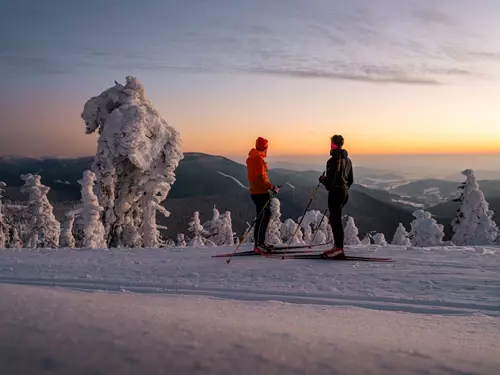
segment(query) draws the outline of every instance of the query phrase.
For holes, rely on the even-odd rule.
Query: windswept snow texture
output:
[[[145,374],[149,375],[182,374],[226,375],[287,374],[349,375],[364,374],[378,375],[401,374],[463,375],[468,374],[497,375],[500,370],[498,333],[500,329],[498,318],[481,316],[467,317],[448,317],[368,311],[363,309],[287,304],[276,302],[254,302],[227,300],[200,296],[144,295],[129,293],[94,293],[0,284],[0,364],[3,374],[21,374],[84,375],[93,374],[120,375]]]
[[[395,263],[342,262],[319,260],[268,259],[258,256],[234,258],[230,265],[225,264],[225,258],[211,258],[212,254],[233,251],[235,247],[166,249],[112,249],[108,250],[56,249],[7,249],[0,252],[0,282],[36,285],[64,286],[91,289],[197,294],[248,300],[275,300],[298,303],[363,307],[363,308],[420,313],[455,314],[469,315],[477,312],[500,317],[500,247],[463,247],[407,248],[395,246],[370,246],[347,247],[346,252],[352,255],[392,257]],[[244,245],[240,251],[252,249]]]
[[[244,185],[241,181],[234,177],[230,175],[223,173],[219,171],[217,171],[219,174],[223,176],[231,179],[237,183],[240,186],[245,189],[248,189],[248,187]]]

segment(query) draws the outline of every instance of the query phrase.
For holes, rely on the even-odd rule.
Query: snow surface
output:
[[[217,171],[219,174],[225,177],[232,179],[234,181],[240,186],[245,189],[248,189],[248,187],[244,185],[241,181],[236,178],[232,176],[219,171]]]
[[[500,369],[498,334],[500,330],[499,318],[481,316],[467,317],[449,317],[368,311],[363,309],[288,304],[277,302],[253,302],[216,299],[212,297],[164,295],[142,295],[130,293],[91,293],[35,287],[1,285],[0,326],[0,362],[6,374],[105,374],[112,375],[141,374],[353,374],[497,374]]]
[[[369,245],[346,248],[346,252],[351,255],[388,256],[397,261],[393,263],[337,262],[317,260],[268,259],[259,256],[234,258],[229,266],[223,258],[210,258],[214,253],[233,252],[235,247],[222,247],[158,249],[114,249],[110,250],[88,249],[8,249],[0,251],[0,281],[36,285],[57,285],[88,289],[177,292],[254,300],[277,300],[289,302],[355,306],[359,307],[410,312],[452,314],[469,314],[477,312],[500,316],[500,247],[455,247],[411,248]],[[252,246],[242,246],[240,251],[249,250]]]
[[[0,252],[0,366],[5,374],[167,374],[445,374],[450,375],[479,374],[492,375],[500,373],[500,247],[440,247],[424,249],[372,245],[347,248],[348,254],[390,256],[397,262],[386,264],[374,263],[268,259],[259,256],[234,258],[229,266],[223,258],[210,258],[213,253],[232,251],[234,247],[218,248],[128,249],[7,249]]]

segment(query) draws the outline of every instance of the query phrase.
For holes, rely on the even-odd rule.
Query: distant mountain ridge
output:
[[[208,220],[211,216],[214,204],[222,211],[231,210],[234,229],[241,235],[255,214],[253,205],[246,187],[248,183],[246,167],[227,158],[200,153],[186,153],[176,172],[176,181],[164,205],[172,214],[170,218],[160,221],[169,228],[167,232],[170,236],[187,231],[187,223],[195,210],[199,210],[202,220]],[[25,200],[26,196],[18,190],[23,183],[18,176],[25,173],[41,173],[43,183],[51,187],[48,198],[54,203],[80,201],[80,186],[77,182],[82,176],[84,170],[90,168],[93,157],[69,159],[41,159],[21,158],[0,160],[0,181],[5,181],[8,185],[6,197],[13,200]],[[383,232],[390,240],[399,222],[403,222],[408,228],[412,217],[409,209],[392,201],[391,195],[387,192],[364,188],[355,184],[351,190],[349,203],[346,207],[346,214],[354,217],[362,235],[369,231]],[[273,183],[282,185],[282,190],[279,196],[282,212],[282,220],[289,218],[296,220],[302,213],[318,181],[319,173],[315,171],[305,171],[301,172],[282,169],[270,169],[269,174]],[[321,187],[311,209],[324,210],[327,206],[327,192]],[[60,216],[64,212],[60,209],[56,209]]]

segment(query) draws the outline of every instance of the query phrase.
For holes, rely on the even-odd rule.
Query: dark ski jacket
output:
[[[331,157],[327,162],[326,175],[321,181],[322,183],[328,191],[335,189],[344,189],[346,190],[350,188],[354,181],[352,163],[346,150],[342,149],[338,149],[330,151]]]

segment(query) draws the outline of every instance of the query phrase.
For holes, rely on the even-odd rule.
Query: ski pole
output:
[[[302,216],[299,223],[294,232],[294,233],[290,239],[288,244],[282,257],[282,259],[285,259],[285,257],[290,246],[301,225],[304,218],[318,191],[321,184],[321,180],[315,188],[313,192]],[[323,172],[324,176],[325,172]]]
[[[309,248],[312,248],[312,246],[314,243],[314,241],[325,217],[328,210],[328,208],[326,208],[323,213],[322,219],[321,220],[318,226],[317,230],[314,235],[311,241]]]
[[[234,256],[234,255],[239,249],[243,243],[258,219],[265,211],[275,194],[273,193],[272,193],[263,208],[257,216],[255,217],[250,226],[244,235],[242,239],[230,257],[225,263],[230,264],[230,262]]]

